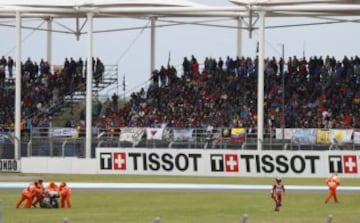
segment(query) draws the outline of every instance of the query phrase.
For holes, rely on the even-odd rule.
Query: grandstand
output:
[[[258,58],[227,58],[221,66],[211,57],[208,65],[205,59],[204,70],[199,70],[197,58],[192,58],[188,63],[191,67],[184,66],[183,74],[166,65],[153,73],[151,86],[134,93],[126,104],[119,108],[116,103],[106,107],[97,103],[98,111],[90,112],[92,106],[86,106],[85,116],[80,112],[79,123],[66,125],[75,130],[64,131],[72,137],[81,139],[84,125],[86,129],[86,148],[85,157],[89,158],[89,151],[93,151],[97,141],[108,135],[113,139],[116,132],[122,132],[124,127],[147,128],[155,128],[166,125],[170,129],[222,129],[216,133],[237,129],[247,143],[241,143],[233,148],[251,149],[251,143],[264,149],[263,143],[272,143],[278,148],[288,148],[286,143],[296,142],[299,149],[304,145],[320,144],[324,147],[339,148],[346,148],[338,140],[350,135],[346,130],[351,129],[355,132],[359,125],[358,64],[358,58],[345,58],[340,62],[335,62],[330,58],[309,58],[305,59],[289,58],[286,71],[275,59],[264,59],[264,16],[289,16],[289,12],[298,15],[306,11],[305,15],[316,15],[321,14],[343,16],[358,10],[345,0],[315,9],[307,6],[308,2],[297,2],[288,7],[287,2],[275,2],[275,4],[260,2],[254,4],[252,9],[260,19],[259,28],[260,32]],[[55,88],[55,92],[48,93],[40,81],[27,68],[23,87],[32,94],[24,96],[25,119],[21,123],[31,141],[26,143],[26,154],[31,156],[35,128],[45,128],[40,136],[53,137],[53,118],[58,111],[77,100],[83,100],[84,90],[82,84],[84,76],[79,79],[65,78],[59,80],[62,87]],[[229,17],[254,16],[243,1],[231,1],[238,5],[232,8],[211,8],[186,2],[176,3],[157,8],[147,6],[140,10],[133,7],[131,11],[105,4],[93,5],[116,15],[132,14],[147,16],[154,23],[154,15],[174,17],[190,16]],[[4,131],[4,139],[12,139],[17,146],[17,136],[23,141],[22,135],[17,135],[19,108],[20,101],[16,100],[15,106],[4,112],[3,123],[9,130]],[[294,140],[285,136],[285,129],[299,129],[300,128],[325,130],[332,129],[341,130],[340,133],[321,132],[322,136],[314,141],[313,131],[307,132],[296,131],[302,135],[311,134],[311,140],[299,139]],[[44,11],[37,9],[36,13],[53,13],[62,18],[73,17],[74,7],[65,2],[61,11],[49,5]],[[106,14],[89,12],[86,5],[76,14],[92,21],[92,17],[102,17]],[[15,91],[15,96],[10,96],[16,99],[23,95],[16,94],[13,80],[4,80],[7,93]],[[1,15],[5,17],[15,12],[11,2],[6,2],[3,11],[10,11]],[[55,97],[57,103],[60,93],[62,98],[61,102],[47,107],[48,95]],[[26,5],[29,11],[21,16],[30,18],[40,14],[32,14],[30,9],[35,8],[37,3]],[[112,84],[100,78],[95,81],[95,88],[101,85]],[[85,92],[87,105],[94,93],[90,90]],[[351,132],[351,149],[355,149],[356,137]],[[277,139],[276,129],[282,129],[282,136],[277,146]],[[97,136],[91,128],[104,129]],[[151,58],[151,71],[154,71],[154,58]],[[257,135],[256,140],[252,143],[250,135]],[[91,46],[91,26],[89,26],[89,42]],[[178,145],[172,141],[166,146],[170,147]],[[11,127],[16,125],[14,138]],[[336,137],[328,138],[330,134],[341,135]],[[96,69],[92,69],[91,77],[93,72],[96,78]],[[274,6],[283,6],[274,11]],[[10,116],[15,109],[15,118]],[[54,154],[47,148],[49,156]],[[151,55],[155,54],[152,44]],[[93,57],[90,49],[88,58]],[[141,145],[139,141],[131,146]],[[16,11],[19,22],[20,12]],[[200,134],[191,132],[193,137]],[[255,27],[249,24],[250,31]],[[262,137],[264,128],[266,137]],[[208,148],[208,142],[202,146]],[[186,142],[186,147],[193,147]],[[43,115],[45,113],[50,113],[55,115]],[[158,2],[157,6],[164,6]],[[92,125],[85,125],[84,121]],[[98,138],[92,140],[93,135]],[[197,140],[195,146],[200,145]],[[284,102],[280,99],[284,96]],[[253,91],[257,88],[258,92]]]
[[[98,100],[93,106],[93,144],[92,157],[95,157],[95,147],[183,148],[226,149],[256,150],[256,94],[252,89],[256,89],[257,64],[255,59],[242,57],[233,58],[227,57],[225,61],[219,61],[213,58],[205,58],[201,66],[193,54],[190,60],[185,57],[182,70],[177,71],[171,64],[154,71],[149,87],[133,93],[125,104],[120,104],[117,95],[108,95],[107,100]],[[356,136],[359,128],[360,95],[358,91],[360,82],[360,61],[358,57],[350,58],[345,57],[341,62],[332,57],[322,58],[310,57],[310,59],[290,57],[282,68],[283,59],[265,59],[265,111],[264,120],[266,132],[264,140],[264,150],[353,150],[357,148]],[[31,74],[24,68],[25,82],[29,88],[48,98],[43,98],[33,94],[23,96],[32,102],[23,105],[34,104],[38,106],[23,109],[30,112],[25,114],[22,132],[22,143],[21,156],[66,156],[85,157],[84,144],[85,133],[84,96],[85,89],[78,77],[83,72],[69,74],[72,80],[67,80],[67,68],[53,72]],[[14,155],[11,140],[13,129],[11,119],[3,119],[1,158],[11,159]],[[94,93],[98,94],[101,90],[118,84],[115,78],[117,74],[112,65],[106,67],[102,80],[93,80]],[[11,88],[12,79],[7,73],[2,91],[7,93],[8,98],[14,98]],[[282,75],[285,75],[285,105],[281,105],[282,90],[281,85]],[[298,133],[304,128],[312,132],[314,139],[308,141],[307,133]],[[57,84],[74,87],[55,92]],[[13,109],[13,103],[8,100],[4,107]],[[162,132],[160,136],[150,135],[152,131]],[[122,135],[131,134],[132,140],[125,139]],[[305,134],[302,139],[292,134]],[[284,113],[286,123],[282,123],[282,112]],[[237,139],[232,130],[240,132]],[[49,103],[39,106],[43,100]],[[134,141],[134,131],[138,138]]]

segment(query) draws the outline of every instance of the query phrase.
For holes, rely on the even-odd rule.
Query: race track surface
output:
[[[170,190],[179,191],[264,191],[269,192],[271,189],[271,185],[246,185],[224,184],[186,184],[164,183],[90,183],[68,182],[68,186],[74,190],[82,191],[95,190],[123,191],[147,191],[151,190],[160,191],[172,191]],[[288,191],[309,192],[326,191],[329,189],[325,186],[291,185],[286,185],[286,190]],[[0,182],[0,190],[20,190],[28,186],[28,183],[24,182]],[[337,191],[352,192],[360,192],[360,187],[356,186],[340,186]],[[48,183],[44,181],[45,185]]]

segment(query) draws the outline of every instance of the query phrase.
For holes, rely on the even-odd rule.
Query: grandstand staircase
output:
[[[82,107],[84,107],[86,102],[86,82],[84,84],[77,88],[73,91],[66,94],[59,98],[57,102],[49,106],[47,115],[52,116],[55,125],[58,124],[56,120],[67,120],[66,116],[73,115],[74,114],[78,114]],[[105,71],[101,80],[97,83],[93,79],[92,86],[92,91],[95,96],[99,95],[101,91],[103,91],[110,87],[114,86],[114,85],[118,86],[118,65],[105,65]],[[39,113],[34,115],[44,115]],[[62,125],[64,123],[59,123]]]
[[[95,80],[92,81],[92,89],[93,95],[97,95],[102,91],[107,88],[113,85],[118,85],[118,66],[116,65],[106,65],[105,67],[105,71],[101,80],[100,80],[97,85]],[[74,90],[76,91],[71,92],[64,97],[64,101],[67,102],[74,102],[76,103],[81,102],[85,102],[86,98],[86,83],[80,87]]]

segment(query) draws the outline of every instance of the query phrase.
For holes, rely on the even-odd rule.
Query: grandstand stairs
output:
[[[86,101],[86,83],[84,83],[73,91],[66,94],[59,98],[57,102],[49,106],[48,113],[47,115],[52,117],[54,126],[58,124],[63,127],[63,123],[58,123],[66,119],[74,120],[70,117],[76,115],[76,119],[78,119],[80,110],[85,107]],[[92,83],[92,88],[93,96],[99,96],[100,92],[105,90],[114,86],[118,86],[118,65],[105,65],[105,71],[101,79],[97,84],[94,79]],[[34,114],[37,115],[43,115],[41,114]]]
[[[97,95],[102,91],[107,88],[113,85],[118,85],[118,66],[116,65],[106,65],[105,67],[105,71],[102,78],[101,79],[97,84],[95,80],[92,81],[92,89],[93,95]],[[86,98],[86,83],[80,87],[74,90],[76,91],[71,92],[64,97],[64,101],[67,102],[73,102],[77,103],[80,102],[85,102]]]

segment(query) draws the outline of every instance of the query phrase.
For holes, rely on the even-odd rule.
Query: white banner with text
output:
[[[323,177],[327,176],[331,173],[336,172],[343,176],[350,177],[360,177],[359,172],[360,152],[356,151],[261,151],[239,150],[213,150],[191,149],[149,149],[127,148],[97,148],[97,153],[98,173],[105,174],[129,174],[152,175],[172,175],[195,176],[233,176],[256,177],[264,176],[269,177],[273,176],[290,177]]]

